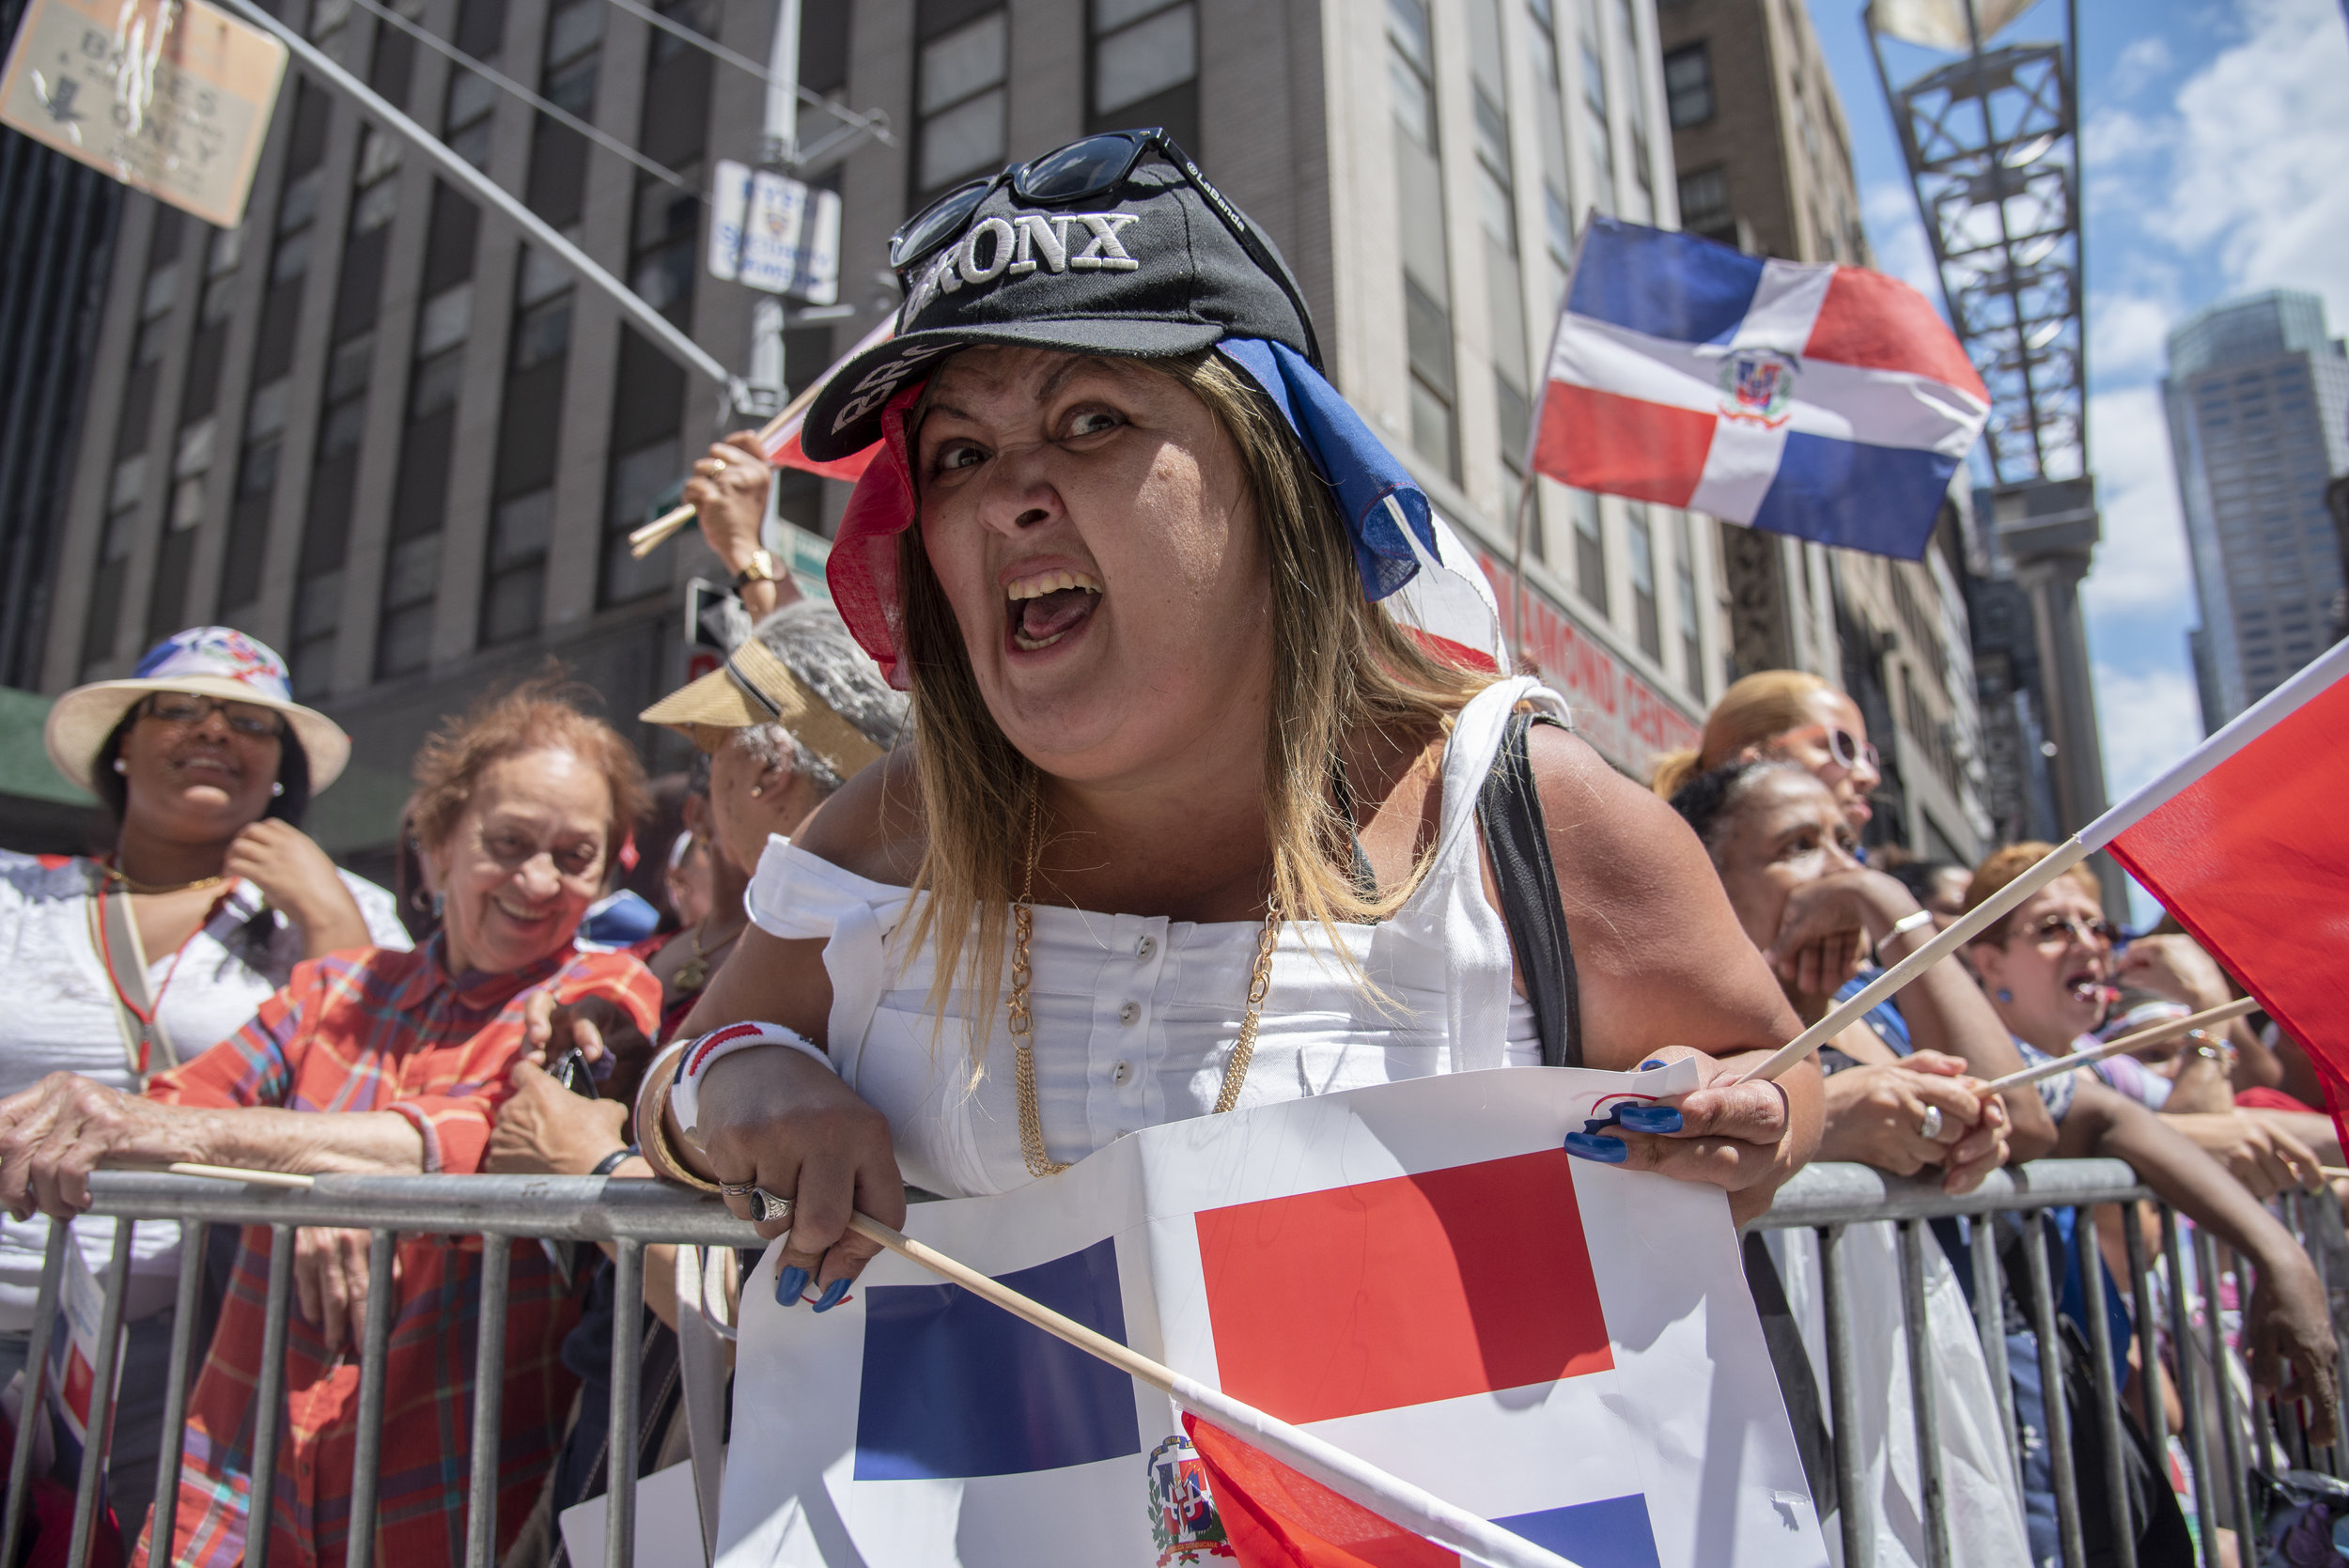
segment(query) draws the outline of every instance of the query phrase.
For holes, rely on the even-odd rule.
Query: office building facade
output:
[[[2328,334],[2321,300],[2310,294],[2277,290],[2207,308],[2170,332],[2163,393],[2201,623],[2191,641],[2206,730],[2216,730],[2325,649],[2335,636],[2336,600],[2343,587],[2341,546],[2325,494],[2333,476],[2349,468],[2349,349]]]
[[[625,718],[684,674],[680,590],[713,566],[692,535],[639,563],[623,543],[724,421],[719,389],[672,363],[592,288],[298,70],[289,74],[242,228],[218,232],[139,196],[126,202],[39,675],[43,691],[126,672],[143,646],[180,624],[224,620],[283,649],[301,692],[354,730],[356,765],[313,818],[329,846],[367,864],[389,847],[408,760],[428,727],[486,689],[559,661]],[[1511,528],[1544,347],[1581,213],[1672,222],[1673,189],[1650,0],[868,0],[803,8],[801,83],[845,106],[886,115],[889,137],[854,136],[803,175],[842,195],[840,305],[786,318],[784,378],[799,387],[896,303],[881,260],[901,217],[939,190],[1102,128],[1163,124],[1284,250],[1315,311],[1334,378],[1492,566],[1515,619]],[[661,28],[603,0],[284,0],[282,14],[540,214],[730,366],[751,364],[758,295],[703,275],[707,187],[714,159],[759,160],[765,83],[677,36],[686,28],[754,61],[767,59],[774,8],[746,0],[667,0]],[[1522,639],[1583,712],[1593,740],[1626,769],[1689,737],[1724,664],[1719,570],[1709,523],[1541,483],[1523,575]],[[847,487],[795,474],[778,484],[781,516],[820,537],[836,519]],[[633,160],[540,114],[446,50],[510,76],[634,154]],[[802,147],[838,128],[824,109],[801,108]],[[657,763],[675,762],[673,737],[646,736]]]

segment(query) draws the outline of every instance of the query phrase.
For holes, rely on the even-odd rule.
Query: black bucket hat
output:
[[[1091,137],[942,196],[899,229],[891,258],[908,290],[895,335],[838,367],[808,410],[801,439],[808,456],[821,460],[846,457],[881,439],[881,411],[894,394],[943,355],[975,344],[1001,344],[1126,357],[1169,357],[1199,351],[1227,338],[1264,339],[1286,345],[1320,368],[1320,357],[1299,289],[1278,251],[1161,131],[1135,131]]]

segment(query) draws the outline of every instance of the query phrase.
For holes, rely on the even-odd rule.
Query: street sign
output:
[[[240,225],[288,55],[284,43],[199,0],[30,0],[0,82],[0,122],[221,228]]]
[[[823,306],[837,302],[841,200],[835,192],[812,187],[774,171],[752,168],[733,160],[719,160],[713,179],[708,266],[711,276]]]

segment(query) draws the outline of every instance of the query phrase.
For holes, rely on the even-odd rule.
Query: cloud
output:
[[[1869,185],[1862,196],[1863,220],[1870,238],[1876,270],[1905,280],[1938,307],[1941,302],[1940,285],[1911,188],[1902,182],[1881,181]]]
[[[2089,361],[2092,375],[2098,380],[2133,380],[2159,374],[2165,365],[2167,334],[2179,314],[2172,303],[2142,294],[2109,294],[2095,292],[2088,301]]]
[[[2218,52],[2177,90],[2172,123],[2149,127],[2120,112],[2101,115],[2084,142],[2092,171],[2099,149],[2118,163],[2155,150],[2165,154],[2169,178],[2136,187],[2144,230],[2185,253],[2215,253],[2231,290],[2290,286],[2324,294],[2333,322],[2349,322],[2349,181],[2340,178],[2344,148],[2349,148],[2349,39],[2338,0],[2247,0],[2240,40]]]
[[[2091,617],[2157,616],[2173,618],[2179,636],[2196,620],[2187,551],[2164,412],[2156,388],[2142,386],[2092,394],[2088,412],[2091,458],[2098,480],[2103,538],[2081,593]],[[2104,725],[2109,736],[2113,721],[2107,715]]]
[[[2096,702],[2109,798],[2117,801],[2154,778],[2203,739],[2198,699],[2191,677],[2175,669],[2132,671],[2100,663],[2095,668]]]
[[[2166,40],[2160,35],[2149,35],[2134,40],[2123,51],[2108,80],[2108,90],[2113,97],[2123,99],[2133,97],[2173,68],[2174,60]]]

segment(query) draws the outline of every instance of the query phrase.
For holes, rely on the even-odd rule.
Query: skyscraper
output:
[[[2313,658],[2329,641],[2331,603],[2342,587],[2342,564],[2324,496],[2330,477],[2349,465],[2349,349],[2328,335],[2321,301],[2312,294],[2274,290],[2204,310],[2171,331],[2163,389],[2201,613],[2201,626],[2192,640],[2206,731],[2217,729]]]

